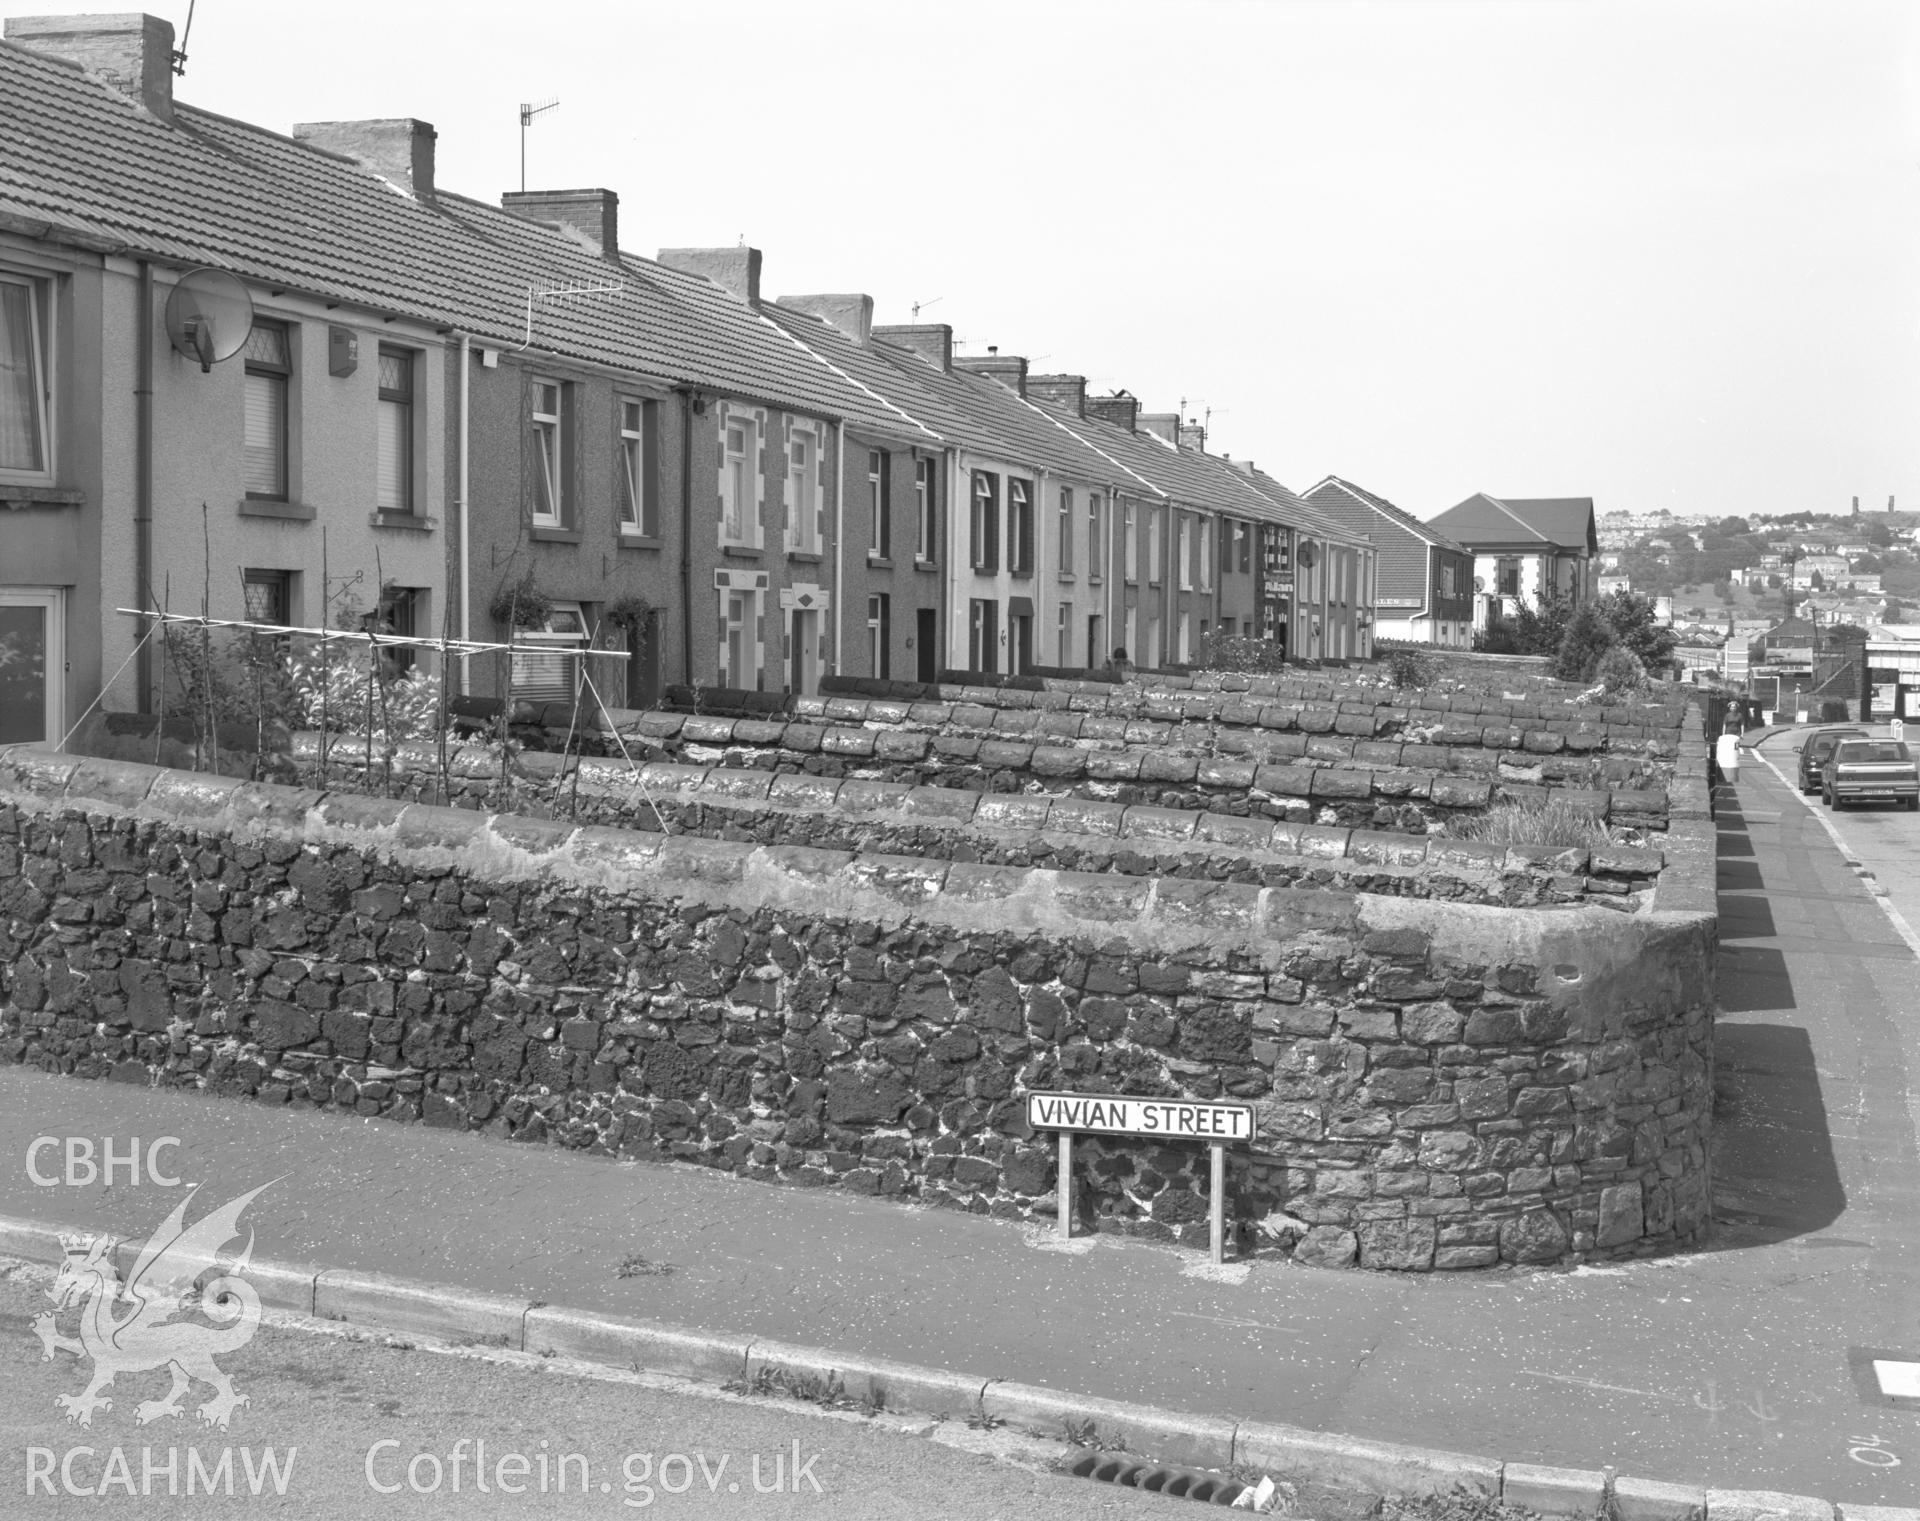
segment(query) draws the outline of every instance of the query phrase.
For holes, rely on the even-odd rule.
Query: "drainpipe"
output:
[[[958,664],[953,658],[957,633],[960,648],[969,648],[970,626],[959,621],[970,616],[970,607],[963,605],[959,593],[963,572],[971,578],[971,564],[961,556],[962,514],[970,524],[971,504],[971,488],[961,465],[958,448],[949,452],[947,507],[948,528],[947,569],[942,578],[942,592],[948,599],[945,645],[948,659],[945,663],[936,661],[936,677],[943,664],[952,668]]]
[[[687,391],[681,393],[682,409],[681,507],[680,538],[680,575],[683,616],[683,682],[690,687],[694,682],[692,574],[691,570],[693,442],[693,411],[697,399],[695,393]]]
[[[134,507],[136,604],[144,608],[153,605],[152,575],[153,415],[154,346],[151,338],[154,318],[154,280],[151,262],[143,258],[139,263],[137,370],[135,391],[136,411],[136,482]],[[138,713],[144,715],[153,713],[153,668],[151,640],[144,637],[153,627],[143,619],[143,641],[138,648],[136,667]]]
[[[832,582],[833,641],[832,672],[836,677],[842,674],[842,650],[846,610],[843,603],[844,533],[844,501],[848,465],[846,423],[842,418],[836,423],[837,441],[837,457],[835,517],[835,547]],[[800,651],[796,651],[796,671]]]
[[[470,383],[471,337],[463,331],[459,336],[459,367],[457,442],[457,508],[460,544],[459,582],[461,640],[470,643],[472,636],[471,618],[470,481]],[[470,657],[463,652],[459,662],[459,690],[462,696],[468,695],[470,680]]]

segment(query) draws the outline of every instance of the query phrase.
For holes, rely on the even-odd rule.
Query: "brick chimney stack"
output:
[[[1106,397],[1089,397],[1086,401],[1086,415],[1109,423],[1131,433],[1135,431],[1139,404],[1137,399],[1123,390]]]
[[[543,191],[506,192],[501,197],[502,208],[528,220],[560,227],[580,238],[597,256],[618,262],[618,194],[608,188],[584,188]]]
[[[1086,376],[1053,373],[1053,375],[1029,375],[1026,384],[1026,394],[1029,398],[1048,402],[1083,418],[1087,415]]]
[[[75,62],[161,121],[173,122],[172,59],[175,36],[173,24],[159,17],[137,13],[9,18],[5,21],[4,38],[30,50]]]
[[[1184,422],[1179,425],[1177,441],[1181,449],[1201,453],[1205,453],[1206,427],[1200,423]]]
[[[984,375],[1001,383],[1022,397],[1026,395],[1028,361],[1024,357],[1000,355],[997,347],[989,347],[986,355],[956,357],[953,362],[955,367],[973,373]]]
[[[432,124],[409,118],[299,123],[292,128],[294,139],[357,161],[419,201],[432,201],[434,194],[436,132]]]
[[[951,324],[882,325],[872,329],[872,338],[912,351],[941,372],[951,372],[953,365],[952,347],[953,341]]]
[[[753,306],[760,305],[761,250],[749,247],[727,248],[677,248],[660,250],[657,262],[672,268],[709,278]]]
[[[1177,445],[1179,441],[1180,421],[1178,414],[1141,414],[1138,418],[1139,428],[1160,438],[1169,444]]]
[[[869,294],[821,294],[781,297],[778,304],[822,319],[863,347],[872,340],[874,300]]]

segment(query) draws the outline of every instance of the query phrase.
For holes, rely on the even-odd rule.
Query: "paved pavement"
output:
[[[262,1255],[424,1278],[1132,1400],[1526,1461],[1593,1467],[1710,1486],[1778,1489],[1861,1503],[1910,1504],[1920,1487],[1920,1412],[1863,1396],[1849,1354],[1920,1360],[1920,1164],[1910,1072],[1920,1069],[1915,956],[1813,814],[1763,766],[1748,766],[1724,801],[1720,844],[1724,950],[1716,1189],[1723,1222],[1707,1252],[1618,1268],[1413,1277],[1325,1271],[1266,1261],[1213,1270],[1195,1253],[1100,1238],[1058,1251],[1041,1231],[942,1211],[743,1183],[703,1170],[605,1162],[463,1135],[0,1070],[0,1214],[130,1232],[151,1228],[175,1202],[163,1188],[36,1188],[24,1166],[34,1136],[180,1136],[177,1172],[219,1200],[279,1178],[251,1210]],[[1887,827],[1920,836],[1920,817],[1888,815]],[[619,1276],[631,1258],[666,1270]]]

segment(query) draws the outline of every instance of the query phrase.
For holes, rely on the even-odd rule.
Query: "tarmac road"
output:
[[[278,1177],[256,1206],[262,1255],[373,1270],[1042,1384],[1069,1391],[1461,1451],[1730,1488],[1768,1488],[1866,1504],[1913,1504],[1920,1495],[1920,1401],[1889,1404],[1869,1365],[1920,1361],[1920,1153],[1911,1073],[1920,1071],[1916,956],[1811,812],[1762,765],[1747,766],[1721,807],[1722,931],[1715,1240],[1704,1253],[1602,1269],[1424,1276],[1319,1271],[1267,1259],[1210,1271],[1199,1254],[1096,1237],[1056,1251],[1038,1229],[874,1200],[745,1184],[704,1170],[613,1164],[477,1137],[0,1069],[0,1214],[144,1234],[173,1206],[167,1189],[35,1187],[24,1153],[35,1136],[181,1136],[176,1170],[216,1202]],[[1920,817],[1857,812],[1840,828],[1886,835],[1891,853]],[[672,1271],[617,1276],[634,1256]]]
[[[1089,1521],[1170,1516],[1188,1502],[1010,1465],[899,1429],[901,1423],[816,1414],[804,1407],[568,1374],[529,1358],[464,1355],[268,1326],[220,1362],[248,1401],[223,1432],[196,1421],[191,1407],[209,1393],[197,1386],[182,1416],[137,1426],[134,1406],[165,1391],[164,1374],[123,1375],[89,1430],[70,1424],[53,1400],[81,1389],[88,1369],[65,1352],[44,1363],[29,1321],[48,1306],[43,1282],[0,1275],[0,1363],[8,1372],[0,1412],[0,1513],[14,1521],[77,1517],[201,1518],[210,1514],[374,1521],[443,1517],[805,1517],[887,1521],[918,1514],[986,1521],[1043,1515]],[[1011,1445],[949,1426],[955,1440]],[[476,1489],[476,1461],[483,1456],[489,1488]]]

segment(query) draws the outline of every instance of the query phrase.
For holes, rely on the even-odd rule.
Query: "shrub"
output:
[[[1608,826],[1561,798],[1549,798],[1543,802],[1526,801],[1500,805],[1485,813],[1451,821],[1445,831],[1450,837],[1511,846],[1544,846],[1556,848],[1599,848],[1614,842]]]
[[[1554,674],[1561,680],[1590,682],[1602,657],[1616,642],[1615,631],[1597,606],[1587,604],[1580,607],[1569,620],[1555,655]]]
[[[1217,633],[1209,633],[1201,642],[1196,666],[1203,670],[1256,674],[1278,672],[1287,668],[1288,664],[1284,650],[1277,642],[1265,639],[1230,637]]]
[[[1436,664],[1430,656],[1416,648],[1394,648],[1386,656],[1387,675],[1395,688],[1421,688],[1431,685],[1437,673]]]
[[[1599,659],[1594,674],[1603,696],[1611,698],[1645,690],[1647,683],[1647,673],[1638,656],[1624,646],[1616,645],[1606,651]]]

